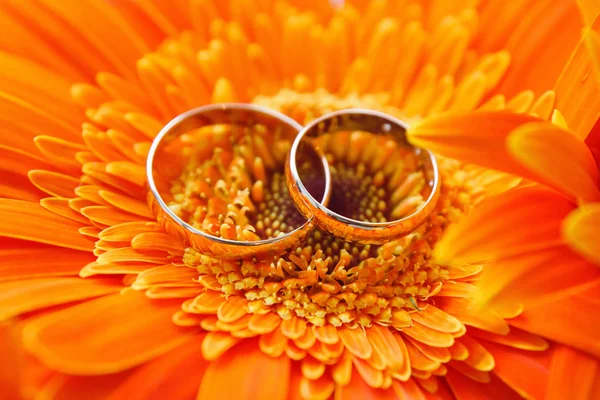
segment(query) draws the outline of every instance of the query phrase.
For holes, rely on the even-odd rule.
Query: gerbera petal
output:
[[[200,350],[200,344],[203,336],[196,336],[187,340],[175,349],[145,364],[136,370],[112,393],[105,399],[110,400],[142,400],[150,398],[167,398],[175,400],[185,400],[193,398],[198,391],[199,386],[208,364],[202,357]],[[186,379],[180,379],[182,370],[186,372]],[[177,384],[173,384],[176,380]]]
[[[589,149],[583,141],[570,133],[549,122],[527,124],[518,128],[509,135],[507,143],[508,149],[514,157],[536,175],[538,182],[548,185],[573,198],[589,201],[596,201],[600,199],[599,179],[598,168]],[[565,164],[564,160],[569,160]]]
[[[0,281],[14,280],[28,278],[39,278],[53,276],[77,276],[82,266],[94,261],[96,257],[89,252],[79,251],[15,239],[3,238],[0,247]]]
[[[600,270],[564,246],[559,246],[521,254],[488,263],[476,285],[477,289],[476,298],[484,304],[490,302],[495,305],[520,303],[528,306],[538,304],[582,290],[600,280]],[[536,285],[531,285],[531,279],[535,279]]]
[[[410,379],[405,382],[401,382],[394,380],[392,384],[392,387],[395,392],[400,400],[423,400],[428,399],[423,392],[416,383],[414,379]]]
[[[28,322],[24,327],[23,338],[26,347],[46,364],[54,369],[73,374],[107,374],[121,371],[149,360],[174,348],[186,339],[186,335],[195,331],[177,327],[171,320],[173,315],[180,307],[180,300],[169,301],[151,300],[141,293],[130,290],[121,294],[107,296],[39,317]]]
[[[600,285],[596,286],[576,295],[565,298],[536,307],[527,309],[519,316],[510,320],[510,324],[529,332],[540,335],[552,340],[575,347],[594,355],[600,358],[600,332],[597,328],[600,324],[600,317],[597,312],[598,304],[598,298],[594,299],[591,295],[598,292]]]
[[[549,373],[548,367],[549,355],[545,353],[533,353],[491,343],[483,343],[487,349],[492,354],[496,364],[493,372],[504,382],[514,390],[526,398],[545,398]]]
[[[37,397],[41,399],[71,399],[79,397],[84,392],[86,399],[93,400],[105,400],[111,393],[117,387],[129,376],[129,371],[120,373],[105,375],[98,377],[76,376],[72,376],[56,374],[42,387],[36,393]]]
[[[558,79],[554,88],[557,95],[556,107],[563,115],[570,130],[574,131],[580,138],[585,139],[595,124],[600,114],[600,99],[598,95],[600,88],[600,77],[594,72],[597,55],[591,52],[596,49],[591,48],[587,42],[600,31],[600,20],[596,19],[589,32],[584,35]]]
[[[497,91],[512,96],[525,87],[539,93],[552,87],[562,68],[569,58],[580,37],[580,31],[583,25],[576,2],[566,0],[556,1],[519,1],[508,4],[499,0],[491,0],[482,7],[480,26],[485,27],[480,34],[475,45],[481,51],[495,51],[502,47],[510,52],[512,59],[510,69]]]
[[[600,204],[590,204],[581,206],[573,212],[564,220],[562,230],[564,239],[571,248],[590,261],[600,267],[600,251],[598,239],[600,236]]]
[[[371,386],[362,378],[360,374],[354,371],[349,384],[345,386],[337,386],[335,393],[335,399],[344,400],[360,399],[363,400],[395,400],[399,398],[392,389],[383,390],[385,389],[378,389]]]
[[[451,114],[428,118],[411,127],[407,133],[409,140],[414,144],[448,157],[525,177],[529,176],[527,170],[507,154],[505,143],[507,135],[519,126],[529,123],[539,121],[539,118],[524,114],[517,114],[505,111],[490,112],[485,110],[471,113],[457,115]]]
[[[473,381],[464,375],[450,368],[447,373],[446,378],[452,392],[457,400],[469,400],[474,398],[484,400],[502,399],[512,400],[523,399],[518,394],[502,382],[496,377],[492,377],[491,381],[487,383],[481,383]]]
[[[491,342],[500,344],[519,349],[533,351],[542,351],[549,348],[549,343],[541,337],[511,326],[509,334],[504,335],[500,335],[473,328],[469,328],[469,334],[475,337]]]
[[[449,227],[434,251],[437,262],[448,265],[460,265],[493,260],[530,249],[545,247],[560,242],[560,225],[565,216],[575,207],[570,201],[556,193],[537,186],[518,189],[484,200],[471,212],[454,225]]]
[[[557,400],[564,396],[565,392],[569,394],[569,398],[575,400],[595,399],[600,392],[596,391],[600,377],[600,364],[598,360],[584,353],[571,348],[567,346],[560,345],[555,348],[550,366],[550,374],[547,391],[548,395],[548,399]]]
[[[288,394],[291,364],[290,359],[284,355],[274,358],[263,353],[259,348],[255,340],[245,340],[232,350],[227,352],[210,364],[202,380],[198,394],[198,399],[207,400],[247,398],[246,399],[262,399],[285,400]],[[263,384],[267,381],[271,384]]]
[[[89,251],[93,250],[94,246],[92,241],[79,234],[78,229],[83,225],[60,217],[46,210],[38,204],[16,200],[0,199],[0,236],[16,238],[80,250],[85,250]],[[43,222],[43,227],[39,224]]]
[[[2,320],[28,312],[52,306],[100,296],[117,292],[123,288],[119,279],[109,278],[84,280],[76,277],[58,279],[50,278],[0,283],[0,319]]]

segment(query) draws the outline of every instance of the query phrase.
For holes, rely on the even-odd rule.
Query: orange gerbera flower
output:
[[[600,110],[597,69],[598,7],[593,1],[473,1],[420,0],[327,2],[320,1],[182,0],[175,1],[7,0],[0,4],[0,117],[3,123],[0,139],[0,319],[0,348],[5,361],[0,369],[0,392],[4,398],[109,399],[352,399],[595,398],[599,396],[598,263],[594,237],[598,215],[598,169],[582,139],[597,122]],[[222,101],[252,102],[277,109],[304,123],[328,111],[356,106],[382,110],[415,123],[410,139],[450,158],[439,158],[442,187],[439,205],[427,222],[407,236],[382,246],[359,246],[317,231],[302,247],[271,262],[212,260],[161,229],[146,203],[144,162],[151,140],[168,120],[192,107]],[[293,208],[286,206],[280,168],[281,146],[267,146],[258,139],[223,140],[223,129],[210,129],[209,160],[180,181],[173,206],[186,208],[192,195],[203,194],[207,213],[220,222],[215,198],[230,191],[231,176],[255,191],[245,198],[259,211],[248,221],[257,233],[272,236],[294,224]],[[419,187],[417,176],[404,176],[389,168],[391,151],[356,134],[343,134],[335,144],[324,143],[336,178],[357,200],[351,210],[355,216],[385,220]],[[557,125],[567,124],[581,139],[546,121],[551,117]]]

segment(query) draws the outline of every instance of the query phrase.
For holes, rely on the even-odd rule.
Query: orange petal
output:
[[[293,340],[298,339],[303,336],[307,328],[307,324],[305,319],[293,315],[291,319],[281,321],[281,330],[284,335]]]
[[[459,319],[463,324],[499,334],[507,334],[509,331],[509,327],[506,321],[493,310],[478,303],[474,300],[469,298],[443,298],[439,305],[441,309]]]
[[[433,347],[422,343],[416,340],[409,338],[409,341],[424,355],[432,360],[442,363],[448,362],[452,357],[449,348]]]
[[[69,198],[75,197],[74,192],[75,188],[80,185],[80,180],[68,175],[58,173],[44,170],[30,170],[28,176],[32,183],[41,190],[53,196]]]
[[[349,351],[356,356],[363,359],[368,359],[371,355],[373,350],[371,345],[367,338],[366,334],[362,328],[351,329],[344,326],[338,330],[338,335],[345,347]]]
[[[75,276],[75,278],[52,278],[0,283],[0,319],[5,319],[28,312],[52,306],[100,296],[120,291],[123,287],[119,279],[108,278],[84,280]]]
[[[317,340],[313,329],[310,329],[313,327],[307,327],[307,328],[304,333],[301,337],[295,340],[295,344],[302,349],[308,349],[312,347],[315,343]],[[322,343],[325,347],[327,345],[323,343]],[[343,346],[339,346],[339,347],[343,349]]]
[[[475,298],[483,304],[491,303],[493,307],[511,304],[522,304],[529,306],[552,300],[581,290],[600,279],[600,269],[580,257],[565,246],[559,246],[519,255],[488,263],[477,284],[477,292]],[[536,279],[535,287],[526,283],[531,279]]]
[[[394,380],[392,384],[392,387],[395,392],[400,400],[426,400],[427,398],[413,379],[409,379],[409,380],[405,382],[401,382]]]
[[[225,332],[209,332],[201,343],[202,355],[207,361],[212,361],[218,358],[242,340],[237,338],[236,338]]]
[[[352,360],[354,365],[360,376],[364,381],[368,385],[373,388],[378,388],[382,386],[384,379],[382,371],[378,370],[371,366],[368,362],[357,357],[353,357]]]
[[[591,296],[600,290],[600,284],[582,293],[548,303],[538,307],[526,309],[520,316],[510,320],[511,325],[532,333],[537,334],[558,342],[575,347],[594,355],[600,358],[600,332],[597,328],[600,324],[600,316],[597,312],[598,302]]]
[[[317,339],[322,342],[328,344],[336,344],[339,340],[336,327],[330,324],[326,324],[322,326],[314,326],[314,332]]]
[[[546,391],[549,373],[547,365],[548,360],[548,356],[543,353],[524,351],[490,343],[484,343],[484,345],[493,356],[496,364],[493,372],[504,382],[514,390],[526,398],[537,398],[541,399],[546,398]]]
[[[600,114],[600,77],[594,72],[596,55],[589,42],[591,32],[584,34],[576,48],[573,52],[569,61],[564,68],[554,87],[557,97],[556,107],[563,115],[570,130],[576,133],[580,138],[585,139],[597,121]],[[595,33],[600,32],[600,21],[598,19],[591,28]]]
[[[454,342],[453,336],[448,333],[438,331],[421,324],[413,320],[413,326],[403,329],[402,332],[416,340],[434,347],[450,347]]]
[[[559,400],[565,393],[569,393],[569,399],[580,400],[593,399],[600,393],[595,391],[598,389],[598,381],[600,378],[600,364],[598,360],[584,353],[566,346],[559,345],[554,350],[550,368],[550,374],[547,391],[549,400]]]
[[[470,336],[471,336],[491,342],[524,350],[535,351],[543,351],[549,348],[549,343],[541,337],[511,326],[510,331],[507,335],[499,335],[477,329],[478,328],[470,328],[468,331]]]
[[[147,361],[172,349],[186,339],[186,335],[195,331],[177,327],[171,320],[173,315],[180,307],[180,300],[164,301],[150,300],[142,293],[129,290],[124,293],[107,296],[42,316],[25,323],[23,338],[26,347],[46,364],[56,370],[73,374],[108,374],[124,370]]]
[[[16,200],[0,199],[0,236],[10,237],[43,243],[80,250],[85,250],[89,251],[93,250],[94,246],[92,241],[79,234],[78,230],[82,225],[64,218],[58,216],[46,210],[38,204]]]
[[[592,25],[592,24],[596,18],[600,13],[600,4],[594,0],[578,0],[578,4],[581,11],[584,17],[584,19],[587,25]]]
[[[129,242],[134,239],[137,235],[144,233],[161,232],[160,227],[155,222],[136,221],[134,222],[128,222],[121,224],[112,226],[103,230],[99,236],[100,239],[106,241],[125,242]]]
[[[417,370],[431,372],[435,370],[440,367],[440,362],[433,360],[426,356],[413,344],[411,340],[406,340],[405,343],[409,357],[412,370]]]
[[[581,206],[570,214],[563,222],[562,231],[564,239],[571,248],[591,262],[600,267],[600,247],[598,239],[600,236],[600,204],[590,204]]]
[[[490,400],[498,399],[507,400],[522,400],[522,397],[512,390],[496,377],[492,377],[491,381],[486,383],[480,383],[470,379],[461,373],[449,367],[446,379],[452,392],[457,400],[469,400],[473,399]]]
[[[528,178],[528,170],[510,156],[505,145],[507,136],[515,129],[522,125],[540,120],[539,118],[523,114],[517,114],[505,111],[490,112],[480,111],[460,115],[452,114],[424,119],[409,129],[407,135],[412,144],[423,147],[447,157]]]
[[[467,349],[470,355],[463,361],[468,365],[478,370],[483,371],[492,371],[494,367],[494,359],[490,353],[475,339],[471,338],[468,334],[458,339]]]
[[[233,349],[227,352],[218,359],[210,364],[202,380],[197,399],[208,400],[235,399],[241,398],[248,399],[262,399],[285,400],[288,394],[291,362],[289,358],[284,355],[274,358],[265,354],[259,349],[255,340],[246,340]]]
[[[282,332],[279,327],[271,332],[266,334],[261,335],[259,339],[259,346],[262,351],[267,354],[273,357],[279,357],[285,350],[288,344],[288,339]]]
[[[355,371],[352,375],[350,382],[347,386],[337,386],[335,394],[335,400],[351,400],[355,399],[368,400],[392,400],[398,398],[392,389],[385,390],[373,388],[362,378],[360,374]]]
[[[432,305],[426,305],[422,310],[411,314],[411,319],[425,326],[441,332],[452,333],[459,331],[461,328],[461,324],[459,320]]]
[[[437,262],[441,264],[458,265],[490,261],[528,250],[552,245],[560,242],[560,225],[563,218],[575,207],[572,203],[558,194],[537,186],[516,189],[484,200],[470,213],[448,228],[442,240],[437,244],[434,254]]]
[[[220,320],[224,322],[231,322],[235,321],[243,316],[248,313],[248,302],[245,297],[239,296],[231,296],[224,302],[220,305],[217,311],[217,315]]]
[[[142,400],[152,398],[166,398],[174,400],[185,400],[193,398],[197,394],[200,383],[208,364],[202,357],[199,346],[204,336],[194,336],[175,349],[145,364],[134,372],[105,400]],[[186,379],[181,379],[181,371],[185,371]],[[176,386],[172,383],[177,380]]]
[[[528,0],[507,4],[499,0],[491,0],[481,4],[480,27],[486,27],[480,30],[475,46],[479,52],[487,52],[505,49],[511,54],[511,66],[497,91],[511,96],[525,88],[539,93],[551,88],[571,54],[579,39],[583,23],[576,2],[567,0],[544,1]]]
[[[37,397],[43,399],[71,399],[79,397],[83,392],[88,400],[104,400],[121,384],[127,379],[130,374],[126,371],[121,373],[100,376],[96,377],[80,376],[72,376],[56,374],[40,389],[36,393]]]
[[[514,130],[508,137],[507,145],[511,154],[534,174],[537,181],[552,187],[574,199],[580,199],[584,201],[595,201],[600,199],[598,167],[588,147],[581,139],[549,122],[526,124]]]
[[[0,281],[14,280],[26,278],[40,278],[50,276],[76,276],[85,265],[95,260],[95,256],[88,252],[73,250],[47,245],[15,239],[3,238],[0,247]]]
[[[320,378],[324,373],[326,368],[325,364],[321,362],[310,356],[306,356],[301,362],[301,369],[303,376],[311,380],[315,380]]]
[[[372,345],[374,350],[379,353],[389,368],[395,371],[403,369],[408,361],[406,358],[406,353],[400,346],[397,340],[387,327],[382,327],[374,323],[367,331],[367,336]]]
[[[261,334],[265,334],[274,331],[274,329],[278,327],[281,322],[281,318],[276,313],[270,312],[266,314],[254,314],[249,322],[248,327],[253,332]]]

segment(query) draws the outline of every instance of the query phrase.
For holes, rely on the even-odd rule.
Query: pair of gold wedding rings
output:
[[[364,109],[347,109],[326,114],[304,126],[287,116],[274,110],[254,105],[238,103],[223,103],[200,107],[181,114],[165,125],[154,140],[148,155],[146,168],[149,191],[149,204],[158,221],[170,235],[174,235],[201,253],[214,258],[229,259],[261,258],[282,255],[302,244],[315,227],[349,242],[368,244],[382,244],[406,235],[422,224],[435,207],[439,196],[440,182],[438,167],[434,155],[427,150],[411,146],[406,139],[407,126],[403,121],[381,112]],[[290,232],[262,240],[242,241],[223,238],[194,227],[181,218],[170,208],[165,200],[166,187],[181,171],[181,167],[194,156],[197,144],[184,139],[188,132],[215,125],[227,125],[245,127],[261,126],[267,132],[276,132],[292,142],[285,166],[286,186],[295,206],[305,220],[303,224]],[[400,146],[411,151],[421,160],[420,165],[428,189],[427,196],[418,209],[403,218],[387,222],[369,222],[349,218],[327,208],[333,187],[330,167],[326,157],[315,142],[318,137],[338,132],[357,131],[389,136]],[[318,196],[310,192],[303,181],[299,169],[299,157],[310,152],[320,173],[322,188]]]

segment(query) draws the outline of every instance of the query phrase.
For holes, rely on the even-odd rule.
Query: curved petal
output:
[[[507,145],[510,152],[520,163],[528,168],[536,177],[538,182],[548,185],[571,197],[585,201],[595,201],[600,200],[600,196],[598,167],[589,149],[583,140],[549,122],[527,124],[516,129],[509,135]]]
[[[575,251],[588,260],[600,267],[600,203],[584,205],[574,211],[564,220],[562,230],[563,236],[568,245]]]
[[[480,383],[473,380],[464,375],[453,368],[449,368],[446,377],[449,387],[457,400],[469,400],[473,399],[490,400],[498,399],[507,400],[512,400],[523,399],[518,394],[496,377],[494,375],[489,383]]]
[[[574,131],[580,138],[586,138],[600,116],[600,75],[594,72],[599,55],[594,52],[598,49],[593,47],[596,36],[600,31],[600,21],[598,17],[588,32],[584,34],[558,79],[554,88],[556,95],[556,107],[563,115],[570,130]]]
[[[479,51],[486,52],[504,49],[509,51],[512,58],[511,65],[497,92],[512,96],[524,89],[530,89],[538,93],[551,89],[580,38],[580,31],[584,24],[575,1],[569,0],[537,0],[506,2],[502,0],[482,1],[480,25],[484,28],[474,44]]]
[[[476,284],[477,290],[475,297],[484,304],[491,302],[493,306],[520,303],[527,307],[536,305],[582,291],[600,281],[600,270],[573,252],[565,246],[557,246],[552,248],[528,252],[496,261],[486,264],[480,279]]]
[[[548,364],[550,352],[529,352],[487,342],[481,342],[493,356],[496,364],[494,372],[501,380],[525,398],[545,399],[547,386],[549,375]]]
[[[78,277],[58,279],[54,278],[38,279],[0,283],[0,319],[4,320],[18,315],[40,309],[105,295],[117,292],[123,288],[119,278],[108,278],[83,280]]]
[[[567,346],[556,346],[550,366],[550,377],[547,391],[549,400],[559,400],[565,393],[569,393],[569,398],[573,400],[582,400],[598,398],[600,394],[600,362],[592,357]]]
[[[508,321],[510,324],[524,330],[579,349],[595,356],[600,357],[600,319],[598,308],[599,301],[597,293],[600,289],[600,283],[581,293],[533,308],[526,309],[521,315]]]
[[[291,368],[291,361],[285,354],[278,357],[271,357],[262,352],[255,340],[245,340],[211,363],[205,374],[200,387],[197,399],[202,400],[239,399],[243,398],[248,400],[257,399],[285,400],[288,394]]]
[[[541,122],[539,118],[528,115],[504,111],[478,111],[469,113],[456,115],[450,114],[424,119],[407,130],[407,136],[410,142],[418,146],[423,147],[447,157],[524,177],[529,177],[529,172],[507,152],[506,143],[507,136],[518,127],[533,122]]]
[[[83,225],[58,216],[46,210],[38,204],[24,201],[4,199],[0,199],[0,237],[8,237],[43,243],[80,250],[92,251],[94,247],[94,243],[78,233],[78,229]]]
[[[180,300],[168,301],[150,300],[142,293],[129,290],[123,293],[107,296],[42,316],[26,323],[23,333],[25,347],[53,369],[70,374],[108,374],[122,371],[149,360],[170,350],[186,339],[186,335],[195,330],[178,328],[172,321],[173,314],[180,309]]]
[[[188,400],[194,398],[198,390],[200,383],[209,363],[203,359],[200,346],[204,336],[198,335],[185,341],[177,348],[145,364],[133,372],[106,400],[143,400],[152,398],[178,400]],[[185,371],[185,378],[182,380],[182,371]]]
[[[512,190],[503,194],[483,200],[475,209],[448,228],[443,237],[434,250],[434,256],[437,262],[444,265],[460,266],[460,265],[493,261],[530,250],[552,246],[561,243],[560,228],[562,221],[576,206],[559,194],[536,185]]]

